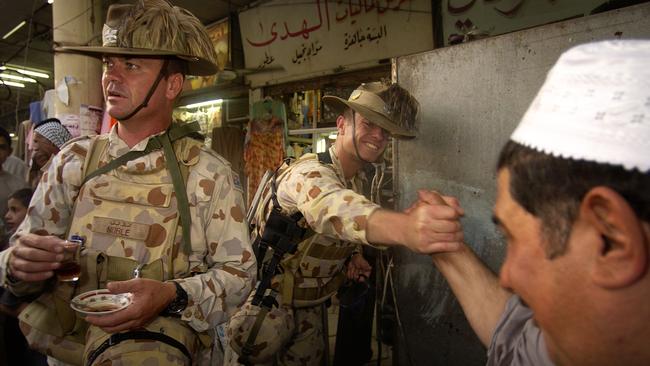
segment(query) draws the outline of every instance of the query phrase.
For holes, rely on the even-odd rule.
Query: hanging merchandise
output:
[[[244,169],[244,153],[243,151],[244,147],[243,142],[245,138],[244,132],[242,128],[229,126],[227,127],[215,127],[212,132],[212,142],[211,146],[213,150],[230,162],[233,171],[236,172],[239,177],[243,177]]]
[[[255,192],[260,181],[266,170],[272,170],[278,167],[282,163],[284,156],[284,135],[286,120],[285,105],[281,102],[272,100],[270,97],[264,100],[257,102],[252,106],[251,119],[249,122],[245,143],[244,159],[245,163],[245,171],[247,178],[247,191],[250,197]]]

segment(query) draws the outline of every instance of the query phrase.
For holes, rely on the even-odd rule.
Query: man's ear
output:
[[[167,76],[165,94],[168,99],[173,100],[181,93],[183,86],[184,80],[184,76],[180,73],[176,73]]]
[[[580,215],[587,220],[600,236],[600,246],[599,251],[595,256],[595,261],[591,275],[594,283],[602,287],[612,289],[625,287],[633,284],[644,276],[648,267],[648,233],[644,228],[644,223],[624,198],[615,191],[609,188],[600,186],[592,189],[585,195],[580,208]]]
[[[338,135],[344,135],[345,133],[346,118],[345,118],[342,114],[337,117],[336,122],[337,129]]]

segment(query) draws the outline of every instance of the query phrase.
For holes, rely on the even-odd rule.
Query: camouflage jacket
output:
[[[188,294],[189,303],[181,318],[197,331],[205,331],[227,320],[232,313],[247,297],[255,280],[256,267],[244,215],[244,206],[240,184],[226,161],[211,150],[201,149],[193,153],[198,155],[198,163],[191,167],[187,181],[187,193],[192,221],[191,230],[191,252],[188,257],[189,265],[171,275],[171,279],[177,279]],[[79,193],[83,163],[91,138],[81,138],[69,142],[53,159],[37,188],[29,208],[27,217],[17,231],[64,237],[69,226],[76,198]],[[145,156],[132,160],[118,170],[127,174],[132,173],[133,181],[137,183],[137,172],[153,169],[165,161],[162,151],[154,151]],[[131,149],[118,137],[115,126],[109,136],[108,155],[114,159],[131,150],[143,151],[149,139],[142,140]],[[125,256],[139,261],[146,260],[147,248],[141,250],[125,251]],[[25,288],[26,283],[19,283],[15,286],[24,294],[40,288],[39,282]],[[177,246],[182,236],[178,229],[175,240]],[[5,255],[2,268],[7,267]]]
[[[294,273],[293,285],[283,282],[280,287],[292,286],[296,289],[313,289],[320,288],[316,297],[309,295],[312,301],[300,301],[299,296],[292,299],[295,306],[308,306],[330,296],[338,285],[327,286],[334,276],[341,274],[345,260],[359,244],[368,244],[366,232],[368,218],[379,206],[362,195],[362,183],[359,175],[347,181],[333,146],[330,150],[332,164],[321,163],[315,154],[308,154],[300,158],[279,174],[277,181],[277,199],[285,214],[291,215],[298,211],[302,213],[307,224],[314,233],[299,244],[298,252],[282,261],[283,267]],[[259,228],[263,228],[271,205],[270,201],[267,206],[258,209],[255,218]],[[282,282],[282,276],[275,276],[274,283]],[[322,256],[318,253],[327,253]]]

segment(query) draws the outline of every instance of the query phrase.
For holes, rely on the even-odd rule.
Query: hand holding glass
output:
[[[61,261],[61,265],[55,272],[59,281],[65,282],[76,281],[79,279],[80,271],[81,269],[79,260],[81,247],[83,242],[82,240],[74,239],[69,239],[64,245],[63,260]]]

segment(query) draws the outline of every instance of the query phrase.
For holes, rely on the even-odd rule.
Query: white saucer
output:
[[[127,307],[132,302],[132,294],[130,293],[112,294],[108,289],[101,289],[99,290],[93,290],[79,295],[72,299],[70,304],[71,308],[80,313],[87,315],[101,315],[110,314],[121,310]]]

